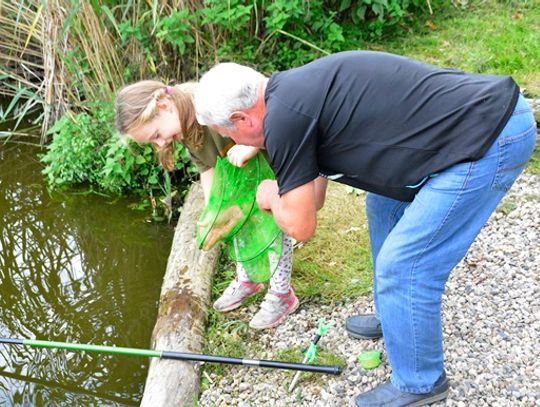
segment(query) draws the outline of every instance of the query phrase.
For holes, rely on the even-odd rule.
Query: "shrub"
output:
[[[150,145],[140,146],[131,142],[127,144],[120,139],[112,124],[114,116],[112,105],[93,106],[90,110],[74,115],[66,115],[48,131],[53,137],[47,148],[47,153],[41,156],[41,160],[46,166],[43,171],[51,187],[65,186],[79,184],[94,185],[104,192],[116,195],[124,193],[153,194],[154,190],[160,191],[167,190],[164,173]],[[184,178],[192,172],[187,154],[182,145],[178,145],[175,153],[177,158],[175,170]]]

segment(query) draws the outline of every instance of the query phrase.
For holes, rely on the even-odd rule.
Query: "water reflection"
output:
[[[93,195],[50,195],[42,182],[35,149],[11,144],[0,147],[0,335],[5,336],[145,348],[149,346],[151,332],[156,316],[159,292],[173,233],[172,227],[148,224],[143,218],[127,208],[125,201],[116,202]],[[86,405],[137,405],[141,397],[148,361],[140,358],[37,349],[12,346],[0,346],[0,396],[0,405]]]

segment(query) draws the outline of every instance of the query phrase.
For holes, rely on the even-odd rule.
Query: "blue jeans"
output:
[[[441,300],[450,272],[463,257],[497,205],[523,170],[534,149],[536,141],[536,126],[531,110],[521,95],[513,114],[500,134],[483,158],[474,162],[466,162],[455,165],[430,178],[416,196],[412,202],[403,202],[370,193],[366,200],[374,269],[374,297],[376,309],[381,321],[387,353],[392,369],[392,384],[402,391],[413,393],[426,393],[431,391],[434,384],[444,371],[444,359],[442,341]]]

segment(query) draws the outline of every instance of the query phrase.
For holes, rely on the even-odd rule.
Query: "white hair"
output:
[[[233,63],[221,63],[211,68],[201,79],[194,97],[197,120],[202,125],[217,125],[223,127],[232,127],[234,126],[230,119],[230,115],[235,111],[244,110],[253,107],[257,102],[259,86],[264,79],[264,75],[249,67]]]

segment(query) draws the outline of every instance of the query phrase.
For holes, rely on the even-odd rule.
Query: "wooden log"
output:
[[[158,317],[152,335],[153,349],[200,353],[202,349],[207,318],[207,310],[210,304],[212,275],[217,265],[219,249],[203,252],[196,248],[196,223],[204,206],[204,200],[201,185],[196,183],[192,187],[186,199],[176,228],[173,242],[161,291]],[[193,406],[199,396],[200,370],[198,363],[153,359],[150,364],[141,405],[146,407]]]

